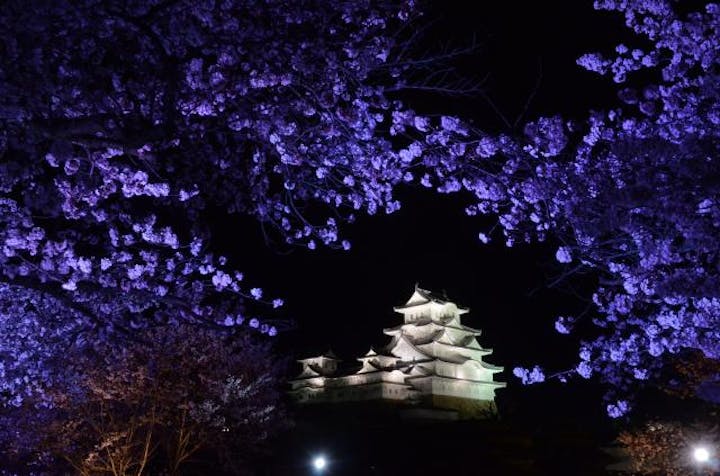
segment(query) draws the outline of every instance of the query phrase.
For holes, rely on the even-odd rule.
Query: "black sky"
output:
[[[280,336],[281,345],[299,355],[322,351],[330,346],[343,358],[352,359],[364,353],[369,346],[388,343],[381,329],[399,324],[400,318],[391,308],[405,302],[417,281],[425,289],[444,290],[453,301],[471,308],[466,324],[483,329],[480,344],[496,349],[492,361],[507,368],[501,380],[512,381],[508,368],[540,362],[554,369],[572,363],[578,339],[557,334],[553,326],[554,316],[578,312],[585,308],[592,278],[571,279],[550,290],[546,285],[561,272],[554,260],[554,244],[504,247],[500,235],[491,245],[481,245],[476,234],[492,225],[492,220],[467,217],[462,210],[468,199],[458,195],[442,196],[418,189],[399,191],[404,207],[394,214],[363,218],[343,230],[354,243],[351,252],[295,249],[292,253],[267,247],[256,223],[231,224],[225,232],[222,245],[250,280],[264,286],[269,294],[283,296],[287,303],[282,315],[295,320],[298,328]],[[524,120],[544,115],[561,114],[580,118],[591,108],[607,108],[616,104],[612,82],[576,67],[575,59],[584,52],[611,49],[622,32],[622,18],[593,10],[591,0],[532,2],[522,1],[480,2],[471,10],[465,2],[431,2],[426,19],[437,21],[426,38],[427,44],[464,44],[475,36],[480,47],[477,54],[458,63],[462,73],[485,77],[484,92],[511,123],[525,108]],[[420,110],[431,110],[441,105],[472,120],[481,127],[497,130],[507,128],[485,98],[415,98],[413,106]]]

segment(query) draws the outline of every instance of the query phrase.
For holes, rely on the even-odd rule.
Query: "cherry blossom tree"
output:
[[[569,121],[559,116],[540,118],[526,125],[524,137],[484,134],[448,117],[442,128],[429,136],[451,154],[429,154],[425,161],[433,167],[423,181],[440,192],[471,192],[475,202],[466,209],[469,214],[495,215],[507,246],[549,239],[560,241],[555,256],[567,278],[579,270],[592,270],[599,279],[592,297],[592,308],[583,316],[560,316],[554,326],[562,334],[581,328],[580,360],[573,372],[587,378],[594,374],[612,386],[607,412],[617,418],[632,406],[624,396],[635,383],[656,378],[667,357],[695,349],[711,360],[720,358],[720,274],[718,270],[720,219],[720,169],[717,158],[720,141],[720,94],[718,70],[720,47],[720,6],[709,3],[703,11],[687,13],[678,2],[660,0],[596,1],[595,8],[623,13],[627,26],[641,38],[638,48],[619,44],[611,55],[588,54],[577,61],[584,68],[612,77],[620,86],[618,107],[591,113],[586,121]],[[514,373],[528,383],[546,379],[542,370],[517,368]],[[583,318],[591,319],[596,329],[588,334],[582,323]],[[479,234],[481,242],[499,235],[491,231]]]
[[[81,371],[75,387],[48,387],[44,389],[52,402],[46,423],[42,428],[35,428],[36,421],[31,420],[19,430],[33,433],[37,444],[27,447],[27,437],[14,442],[16,457],[35,452],[34,465],[43,462],[57,472],[64,460],[79,474],[113,474],[118,475],[177,474],[192,461],[196,465],[209,457],[214,465],[223,462],[239,475],[252,457],[257,455],[268,438],[288,424],[280,397],[283,386],[284,360],[275,358],[268,341],[263,342],[248,332],[227,333],[185,324],[175,326],[156,327],[137,331],[135,342],[112,340],[96,346],[96,352],[67,355],[66,360],[76,362]],[[33,411],[32,403],[25,402],[27,412]]]
[[[44,401],[41,382],[71,383],[80,370],[57,359],[67,346],[83,350],[152,326],[191,323],[220,328],[247,325],[270,335],[278,332],[270,308],[283,305],[256,283],[244,283],[241,266],[211,252],[205,218],[211,214],[251,216],[261,223],[269,238],[314,249],[320,245],[349,249],[350,243],[339,236],[339,226],[360,214],[391,213],[401,206],[392,193],[398,185],[416,183],[442,193],[467,192],[474,198],[466,212],[496,216],[506,244],[558,239],[556,258],[568,272],[591,268],[599,278],[590,313],[597,331],[583,337],[575,373],[587,378],[595,373],[617,390],[607,409],[615,417],[630,409],[624,394],[629,382],[654,378],[668,355],[695,349],[711,359],[718,359],[718,231],[720,220],[717,155],[720,114],[718,95],[719,7],[710,3],[703,12],[687,13],[671,0],[596,1],[596,8],[622,12],[630,29],[644,38],[639,48],[619,45],[611,56],[586,55],[579,65],[631,85],[619,91],[624,105],[591,113],[585,122],[546,116],[526,125],[524,138],[481,132],[453,116],[420,117],[392,95],[408,87],[407,74],[418,65],[409,46],[418,13],[414,1],[308,2],[219,0],[97,1],[9,0],[0,13],[0,329],[0,393],[6,408]],[[560,316],[557,331],[572,332],[581,316]],[[526,382],[545,379],[541,368],[515,370]],[[481,242],[496,237],[500,232],[481,233]],[[650,80],[631,81],[641,73]]]
[[[720,393],[717,388],[720,375],[720,362],[715,359],[709,359],[698,351],[684,353],[671,360],[666,367],[666,372],[670,377],[661,385],[661,389],[668,394],[681,399],[700,398],[706,402],[717,403]]]
[[[283,305],[282,299],[266,295],[260,286],[244,282],[239,266],[211,253],[205,217],[238,214],[255,217],[270,237],[312,248],[321,244],[349,249],[350,243],[338,238],[339,222],[353,220],[356,213],[392,212],[400,206],[392,194],[394,185],[413,178],[387,133],[412,114],[385,94],[402,86],[402,73],[412,66],[403,38],[416,15],[413,2],[356,2],[214,1],[35,1],[6,1],[0,14],[0,158],[0,354],[0,393],[9,406],[35,396],[39,380],[68,378],[73,370],[52,367],[54,357],[65,346],[88,346],[150,326],[187,322],[219,327],[250,326],[273,336],[278,330],[270,309]]]
[[[120,360],[119,379],[126,379],[125,394],[103,376],[102,364],[114,367],[108,360],[91,361],[107,352],[139,346],[137,352],[155,352],[151,331],[188,325],[230,334],[243,325],[273,337],[283,322],[273,318],[273,309],[283,305],[283,299],[269,295],[259,284],[244,282],[241,266],[211,252],[208,217],[249,216],[260,222],[268,238],[311,248],[321,245],[349,249],[351,243],[338,237],[338,225],[360,213],[392,212],[400,206],[392,191],[397,184],[413,180],[411,158],[393,140],[414,114],[388,95],[408,85],[403,75],[416,65],[406,39],[413,37],[414,1],[311,2],[220,0],[168,0],[103,2],[96,0],[9,0],[0,11],[0,354],[0,413],[3,444],[33,448],[43,441],[39,434],[22,428],[46,428],[66,406],[88,416],[88,412],[72,405],[93,405],[108,396],[130,410],[134,427],[115,428],[122,420],[109,422],[113,435],[126,435],[105,445],[136,471],[153,455],[145,442],[155,441],[154,427],[164,426],[124,399],[139,398],[140,383],[152,378],[133,361]],[[97,451],[91,459],[87,444],[69,439],[78,449],[65,453],[76,465],[112,463]],[[239,393],[251,383],[228,381]],[[94,357],[68,360],[67,355]],[[89,432],[90,439],[108,436]]]
[[[702,443],[710,450],[714,450],[717,446],[717,428],[711,428],[706,424],[691,424],[674,421],[649,421],[641,426],[621,432],[617,439],[629,457],[635,474],[648,475],[660,475],[677,476],[703,474],[712,474],[713,470],[711,464],[706,468],[697,468],[697,462],[692,460],[693,445]]]

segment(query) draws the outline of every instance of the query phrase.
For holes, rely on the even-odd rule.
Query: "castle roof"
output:
[[[412,296],[403,306],[397,306],[393,308],[396,312],[402,312],[405,310],[419,306],[422,306],[431,303],[435,303],[440,305],[453,304],[448,298],[444,292],[441,294],[420,288],[416,283]],[[462,314],[468,312],[470,309],[457,306],[458,311]]]
[[[324,353],[314,357],[310,357],[296,360],[301,363],[310,362],[314,362],[322,360],[329,360],[333,361],[342,362],[330,348]]]
[[[461,324],[460,326],[454,326],[446,324],[441,321],[432,319],[428,319],[426,320],[420,320],[411,324],[412,327],[421,327],[433,324],[440,327],[469,333],[476,336],[480,336],[482,332],[481,330],[469,327]],[[401,331],[403,327],[408,326],[407,322],[393,327],[383,329],[383,332],[387,335],[393,335]]]
[[[368,361],[378,360],[379,361],[397,360],[397,357],[383,353],[377,353],[371,348],[366,354],[356,359],[361,362]]]

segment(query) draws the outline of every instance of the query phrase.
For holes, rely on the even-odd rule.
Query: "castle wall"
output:
[[[493,372],[484,368],[476,362],[472,361],[468,361],[463,364],[457,364],[441,361],[437,361],[435,365],[435,373],[440,376],[456,379],[478,381],[493,382]]]
[[[294,392],[296,400],[302,403],[335,403],[344,402],[377,400],[381,399],[386,400],[406,401],[414,399],[418,392],[404,384],[378,381],[364,384],[350,385],[343,385],[335,382],[318,389],[304,388]]]

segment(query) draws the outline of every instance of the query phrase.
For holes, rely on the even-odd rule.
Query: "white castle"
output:
[[[383,330],[393,340],[378,353],[371,349],[359,359],[361,366],[355,373],[343,374],[338,371],[339,359],[331,352],[315,357],[298,360],[302,365],[302,372],[290,382],[290,394],[300,403],[338,402],[380,400],[411,404],[423,404],[435,407],[461,410],[494,409],[495,389],[505,387],[505,383],[494,381],[494,375],[504,369],[483,361],[483,357],[492,354],[492,349],[481,348],[476,338],[482,331],[462,325],[461,316],[469,310],[416,285],[414,292],[405,305],[393,308],[404,317],[404,324]]]

